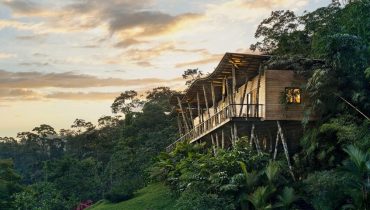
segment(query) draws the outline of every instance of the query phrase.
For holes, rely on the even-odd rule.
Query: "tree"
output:
[[[13,195],[18,192],[22,191],[22,187],[20,184],[21,179],[20,175],[15,172],[13,162],[12,160],[0,159],[0,209],[11,209],[13,205],[14,200]]]
[[[120,94],[114,101],[111,106],[112,112],[116,114],[117,113],[121,112],[125,114],[126,115],[130,113],[135,109],[140,108],[143,104],[143,102],[139,99],[136,97],[138,96],[137,92],[133,90],[128,90],[130,91],[124,91],[126,92]]]
[[[197,79],[201,78],[203,75],[202,71],[198,70],[198,68],[196,69],[188,69],[184,71],[183,76],[182,74],[183,79],[189,79],[186,81],[186,85],[189,86]]]
[[[178,92],[172,90],[168,87],[158,87],[151,90],[152,91],[147,91],[146,94],[147,94],[146,98],[149,104],[150,103],[155,103],[161,106],[162,109],[167,112],[170,112],[172,107],[169,102],[170,97],[176,93]]]

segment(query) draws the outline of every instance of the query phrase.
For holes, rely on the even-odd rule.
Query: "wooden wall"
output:
[[[266,85],[265,104],[265,120],[302,120],[304,115],[304,108],[305,98],[301,92],[301,104],[286,104],[282,103],[282,99],[285,95],[285,87],[301,87],[305,84],[305,80],[297,75],[297,74],[290,70],[266,70],[265,73],[266,80],[265,85]]]
[[[286,104],[282,103],[282,97],[284,97],[286,87],[296,87],[300,88],[306,83],[305,79],[299,76],[291,70],[266,70],[263,75],[261,75],[260,87],[259,96],[259,104],[263,104],[263,108],[261,114],[263,120],[290,120],[301,121],[304,116],[304,104],[308,102],[306,97],[301,93],[301,104]],[[247,90],[246,92],[255,94],[257,89],[258,81],[258,76],[250,79],[248,83]],[[240,102],[245,84],[236,89],[237,91],[235,100],[236,104],[240,104]],[[228,102],[226,99],[225,102],[219,101],[217,102],[218,110],[220,110],[228,104]],[[205,121],[208,117],[208,113],[204,110],[203,114]],[[214,107],[210,107],[210,112],[211,116],[214,115],[213,108]],[[197,116],[194,120],[194,124],[197,125],[199,121]],[[247,102],[247,98],[245,98],[244,103],[245,105]],[[246,112],[246,106],[244,108],[243,112]],[[316,117],[311,116],[311,120]]]

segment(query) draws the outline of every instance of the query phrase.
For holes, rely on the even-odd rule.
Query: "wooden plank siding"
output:
[[[291,70],[266,70],[265,73],[266,96],[265,103],[265,120],[302,120],[304,116],[304,103],[306,99],[301,91],[301,104],[284,104],[282,100],[284,99],[285,95],[285,87],[301,87],[305,84],[305,80],[301,77],[300,77]]]

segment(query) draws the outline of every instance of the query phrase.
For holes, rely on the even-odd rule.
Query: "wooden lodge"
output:
[[[171,104],[175,106],[178,114],[179,139],[166,149],[171,150],[178,141],[188,140],[192,143],[205,142],[214,148],[226,148],[232,146],[239,137],[248,136],[250,143],[255,145],[256,149],[260,151],[264,150],[272,152],[280,147],[285,149],[287,154],[288,148],[295,149],[298,141],[302,134],[302,127],[301,122],[304,116],[304,104],[307,100],[302,92],[301,88],[307,81],[292,70],[263,69],[262,64],[268,60],[270,56],[232,53],[226,53],[214,71],[206,77],[195,80],[187,90],[182,95],[174,95],[171,99]]]

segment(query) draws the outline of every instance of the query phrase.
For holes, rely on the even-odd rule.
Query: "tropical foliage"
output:
[[[291,11],[275,11],[259,25],[255,35],[257,41],[250,49],[272,56],[265,68],[277,66],[293,70],[307,78],[308,84],[301,89],[310,97],[310,103],[305,103],[307,115],[314,112],[319,119],[314,123],[307,117],[302,121],[305,131],[298,150],[292,157],[293,172],[288,167],[284,156],[272,161],[271,154],[265,153],[259,154],[248,144],[248,138],[240,138],[234,147],[214,151],[201,144],[178,143],[170,153],[162,151],[177,138],[174,118],[168,98],[175,92],[166,87],[158,87],[147,93],[145,99],[133,90],[124,92],[115,99],[111,107],[114,116],[102,116],[95,125],[82,119],[76,119],[69,129],[58,131],[46,124],[35,127],[32,131],[20,132],[16,138],[0,137],[0,209],[73,209],[80,201],[107,199],[103,205],[114,206],[107,202],[117,202],[138,196],[122,206],[141,197],[136,192],[151,182],[162,182],[154,186],[167,186],[171,191],[171,196],[165,195],[175,203],[162,205],[176,209],[328,209],[370,209],[369,189],[370,185],[370,0],[356,0],[340,3],[334,0],[329,6],[299,15]],[[189,79],[188,86],[203,74],[197,69],[188,69],[182,77]],[[144,205],[151,209],[159,205]]]

